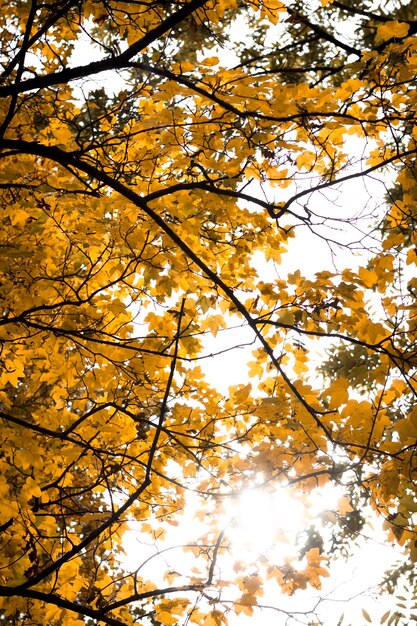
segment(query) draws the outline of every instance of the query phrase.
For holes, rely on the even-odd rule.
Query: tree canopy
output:
[[[238,0],[9,0],[1,9],[0,159],[1,437],[0,474],[0,616],[3,624],[17,625],[220,626],[236,613],[252,615],[262,603],[263,586],[272,579],[284,594],[321,585],[333,558],[351,549],[372,515],[383,519],[387,542],[396,542],[408,556],[407,564],[392,571],[384,586],[394,592],[401,576],[412,581],[417,555],[416,443],[417,439],[416,116],[417,2],[323,1]],[[245,489],[288,490],[298,498],[335,484],[341,497],[332,515],[311,520],[297,559],[274,561],[260,554],[245,562],[233,556],[233,525],[224,511]],[[225,352],[241,361],[249,350],[248,376],[225,393],[205,376],[205,364],[212,359],[227,384],[228,371],[221,368]],[[150,548],[133,569],[126,559],[126,536],[132,527]],[[310,272],[306,232],[327,251],[329,262],[319,271]],[[185,545],[171,545],[170,539],[191,506],[198,518]],[[375,178],[380,180],[381,198],[365,197]],[[387,624],[403,624],[400,611],[384,615]],[[233,342],[235,326],[243,329],[245,340]],[[289,270],[285,260],[291,252],[300,258]]]

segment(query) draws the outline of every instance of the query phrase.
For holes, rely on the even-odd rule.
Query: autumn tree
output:
[[[360,533],[370,512],[383,518],[388,537],[406,550],[411,564],[417,561],[415,480],[417,359],[415,205],[417,20],[416,4],[355,2],[195,0],[180,2],[73,0],[50,2],[10,0],[0,12],[2,50],[0,95],[1,319],[0,597],[3,624],[79,626],[86,623],[116,626],[190,624],[221,626],[235,613],[252,614],[261,601],[265,580],[273,579],[284,593],[321,585],[329,559]],[[246,488],[287,489],[297,497],[333,483],[342,496],[332,518],[310,527],[297,560],[271,561],[257,554],[247,563],[233,557],[233,523],[226,509]],[[244,328],[251,353],[247,379],[230,386],[227,397],[204,377],[204,364],[233,349],[241,360],[244,346],[226,343],[214,351],[210,337],[227,337],[235,325]],[[287,271],[286,253],[303,243],[307,231],[334,255],[342,247],[344,256],[311,275],[305,261]],[[348,214],[337,207],[337,196],[379,176],[386,200],[366,205],[349,195],[358,208]],[[125,557],[127,531],[134,529],[147,547],[132,567]],[[192,508],[198,513],[190,538],[172,546],[174,531]]]

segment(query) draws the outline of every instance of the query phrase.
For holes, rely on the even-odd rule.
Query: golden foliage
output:
[[[1,451],[0,462],[0,614],[5,623],[81,625],[87,619],[114,626],[128,625],[149,618],[167,626],[188,621],[205,626],[226,625],[228,609],[252,615],[262,595],[265,577],[274,579],[286,594],[311,586],[320,589],[327,559],[317,546],[306,551],[302,565],[289,562],[244,564],[235,578],[220,579],[218,567],[232,540],[221,528],[221,500],[262,481],[292,484],[307,492],[362,468],[356,488],[386,520],[387,533],[417,559],[415,536],[416,348],[416,186],[415,173],[417,96],[413,84],[417,62],[417,41],[409,22],[384,20],[375,30],[375,44],[355,63],[346,63],[338,82],[325,78],[285,81],[278,72],[255,71],[252,61],[232,64],[213,43],[235,20],[243,18],[291,37],[293,25],[309,23],[278,0],[252,1],[241,7],[233,0],[193,0],[183,3],[88,1],[81,3],[10,3],[0,17],[4,61],[0,101],[0,191],[2,202],[0,241],[0,384]],[[300,225],[314,230],[344,216],[320,214],[310,197],[352,179],[363,177],[396,165],[395,183],[402,192],[391,197],[363,267],[309,272],[308,257],[287,274],[280,265],[300,237]],[[205,536],[188,544],[196,562],[192,569],[167,567],[166,587],[146,571],[125,569],[123,536],[132,527],[163,551],[164,540],[186,515],[189,493],[199,494],[198,513]],[[207,338],[225,337],[236,323],[248,329],[252,352],[248,380],[230,386],[228,399],[205,380],[203,365],[212,352]],[[340,356],[339,367],[321,379],[316,366],[318,342]],[[205,40],[208,46],[190,59],[181,56],[181,36],[187,31],[190,45]],[[352,493],[342,494],[337,513],[343,517],[355,511]],[[74,65],[70,56],[84,38],[86,65]],[[351,135],[363,142],[359,159],[351,151]],[[88,61],[93,42],[100,49],[100,61]],[[349,351],[358,349],[365,365],[361,370]],[[232,348],[225,342],[217,355],[222,378],[222,353]],[[321,0],[325,11],[332,10],[332,0]],[[95,92],[86,78],[102,86]],[[103,71],[112,77],[100,83]]]

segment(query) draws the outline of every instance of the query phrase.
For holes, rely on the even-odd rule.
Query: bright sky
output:
[[[376,587],[380,581],[382,572],[400,557],[398,550],[385,542],[381,524],[375,521],[372,529],[368,529],[373,539],[364,539],[360,548],[347,560],[341,558],[331,566],[329,579],[323,579],[323,588],[319,592],[311,588],[298,591],[292,596],[283,595],[274,581],[266,582],[264,597],[259,599],[259,604],[270,608],[256,609],[251,617],[242,614],[238,616],[228,615],[230,626],[287,626],[291,624],[306,623],[300,614],[295,621],[288,621],[288,614],[315,610],[325,626],[335,626],[342,613],[346,614],[346,624],[358,626],[363,623],[363,608],[372,616],[374,624],[380,624],[380,617],[393,606],[391,599],[378,597]],[[232,565],[234,560],[251,561],[255,555],[261,554],[272,563],[282,565],[286,558],[294,555],[291,543],[305,527],[306,517],[303,504],[289,495],[285,489],[280,489],[272,496],[260,491],[244,492],[238,502],[230,502],[226,507],[224,523],[230,522],[229,536],[232,541],[231,559],[221,559],[223,577],[233,576]],[[126,542],[127,554],[126,565],[134,570],[149,557],[150,559],[139,573],[164,587],[168,583],[161,576],[166,570],[181,571],[192,568],[194,558],[191,553],[184,553],[179,549],[172,549],[155,557],[156,551],[148,540],[135,533],[134,529]],[[179,526],[173,527],[166,537],[166,547],[178,546],[193,542],[199,531],[191,502],[189,509]],[[332,487],[315,495],[312,499],[317,512],[325,515],[328,508],[335,509],[340,494]]]
[[[366,609],[375,624],[380,624],[380,618],[392,605],[392,599],[378,596],[376,588],[385,570],[402,556],[399,549],[388,543],[380,521],[375,520],[359,548],[347,561],[341,559],[331,567],[331,577],[323,580],[323,589],[317,593],[311,589],[299,591],[291,597],[281,595],[273,582],[267,585],[262,603],[288,611],[313,609],[321,598],[327,598],[318,608],[318,614],[326,626],[334,626],[344,611],[345,615],[344,623],[357,625],[367,623],[361,610]],[[233,540],[237,552],[242,553],[254,551],[264,552],[277,528],[289,531],[295,544],[298,533],[304,529],[306,521],[302,505],[297,501],[292,500],[285,490],[278,490],[274,497],[258,492],[251,492],[242,495],[242,499],[236,515],[239,519],[233,530]],[[283,264],[277,269],[283,275],[299,268],[304,275],[312,277],[315,273],[326,269],[332,271],[334,262],[339,269],[343,267],[359,267],[365,263],[365,254],[341,249],[334,256],[324,241],[304,228],[300,228],[288,254],[283,257]],[[363,181],[345,183],[340,190],[335,203],[330,202],[337,195],[331,191],[328,198],[312,196],[311,205],[316,210],[347,216],[357,214],[361,204],[369,200],[378,205],[386,189],[376,180],[368,180],[365,186]],[[226,394],[229,385],[244,384],[248,381],[246,361],[250,356],[252,346],[235,349],[204,362],[203,367],[210,382]],[[250,617],[241,614],[235,619],[230,619],[231,626],[283,626],[288,624],[288,615],[272,609],[264,609]],[[251,333],[246,329],[237,327],[231,330],[221,331],[215,339],[209,338],[208,351],[216,352],[227,347],[251,342]],[[313,499],[317,515],[336,508],[337,502],[341,495],[334,487],[316,493]],[[291,552],[291,546],[281,544],[274,539],[274,545],[267,550],[269,558],[278,560]],[[353,226],[346,225],[345,229],[336,233],[340,241],[353,241],[358,236]],[[271,263],[258,265],[263,280],[271,279],[277,270]],[[323,353],[322,344],[318,344],[317,363]]]

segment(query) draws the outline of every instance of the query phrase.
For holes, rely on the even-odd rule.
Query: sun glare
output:
[[[231,513],[233,530],[231,534],[232,550],[242,558],[253,556],[257,554],[278,556],[282,558],[288,555],[296,541],[296,536],[304,529],[306,521],[306,510],[301,500],[289,493],[287,489],[281,488],[271,493],[263,488],[245,490],[234,504]]]

